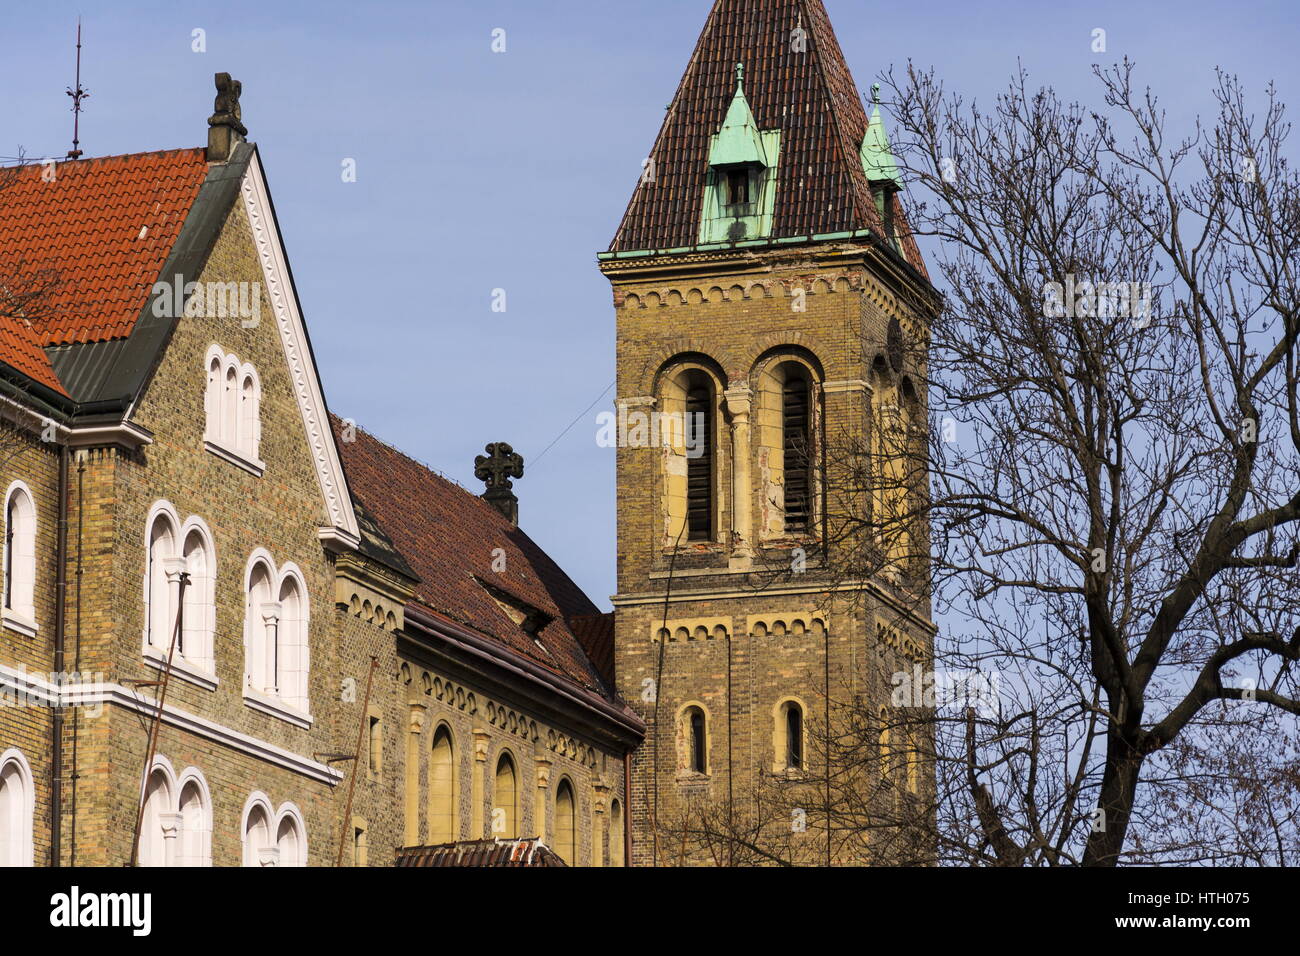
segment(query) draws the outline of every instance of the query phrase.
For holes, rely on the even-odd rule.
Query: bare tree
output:
[[[915,303],[930,319],[927,340],[908,343],[919,413],[908,426],[877,417],[870,439],[830,438],[823,538],[828,564],[846,579],[886,579],[921,603],[933,598],[945,625],[926,668],[985,679],[915,713],[854,698],[842,702],[846,731],[823,730],[825,775],[848,782],[815,808],[828,833],[881,829],[879,728],[897,720],[925,726],[908,747],[922,755],[931,784],[910,797],[890,861],[1025,865],[1294,861],[1298,849],[1296,723],[1300,707],[1300,596],[1295,577],[1300,548],[1300,410],[1298,403],[1300,183],[1284,152],[1290,126],[1272,87],[1256,116],[1235,76],[1217,75],[1214,118],[1175,138],[1154,93],[1136,87],[1131,62],[1096,71],[1104,106],[1094,111],[1029,86],[1022,72],[987,110],[946,92],[931,72],[884,76],[893,94],[895,152],[908,185],[910,228],[926,238],[941,303]],[[717,811],[672,823],[708,846],[753,842],[761,815],[775,828],[786,806],[764,793],[745,795],[723,827]],[[779,840],[762,846],[769,856],[797,862]]]

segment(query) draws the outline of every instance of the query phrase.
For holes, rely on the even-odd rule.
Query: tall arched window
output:
[[[263,795],[255,793],[246,806],[243,827],[243,866],[248,867],[260,867],[275,866],[278,860],[279,851],[272,839],[272,816],[269,803]]]
[[[493,790],[492,836],[499,839],[517,839],[519,835],[519,815],[517,775],[514,763],[509,754],[502,754],[497,765]]]
[[[610,820],[610,866],[619,867],[624,866],[624,855],[625,837],[622,807],[619,800],[615,799],[611,801]]]
[[[249,572],[246,596],[246,682],[251,690],[276,695],[276,634],[280,612],[279,607],[273,603],[273,579],[271,567],[264,561],[255,561]]]
[[[168,575],[174,572],[177,553],[177,529],[173,519],[168,513],[162,512],[155,515],[149,530],[146,581],[146,610],[147,644],[165,654],[170,648],[176,621],[173,590]]]
[[[562,779],[557,789],[555,807],[555,850],[567,866],[574,866],[576,862],[576,851],[577,837],[575,800],[572,786],[567,779]]]
[[[891,718],[887,710],[882,708],[880,712],[879,753],[880,772],[882,779],[886,784],[893,780],[893,765],[894,757],[892,735]]]
[[[714,441],[715,411],[711,384],[704,375],[697,373],[689,377],[686,398],[685,434],[687,449],[687,539],[691,541],[709,541],[715,538],[713,493],[714,475]]]
[[[29,867],[34,865],[33,847],[34,801],[33,780],[29,765],[21,753],[14,748],[0,754],[0,867]]]
[[[699,774],[709,773],[708,752],[708,735],[707,716],[702,708],[693,704],[685,708],[681,713],[679,730],[680,748],[680,760],[679,765],[682,770]]]
[[[277,630],[276,681],[280,697],[289,705],[303,712],[308,711],[308,689],[309,649],[307,605],[303,583],[295,573],[285,572],[281,584],[279,598],[281,617]]]
[[[173,803],[172,786],[167,774],[162,768],[155,768],[150,774],[145,792],[145,800],[139,841],[138,862],[141,867],[165,867],[175,865],[175,839],[178,834],[178,821],[172,809]]]
[[[191,664],[210,670],[214,669],[213,642],[216,621],[215,592],[215,562],[211,544],[205,528],[194,526],[186,532],[182,557],[184,567],[189,577],[184,590],[182,628],[177,649],[184,659]]]
[[[276,831],[277,867],[305,867],[307,860],[305,831],[300,814],[292,804],[281,805]]]
[[[428,794],[429,798],[428,816],[429,836],[428,842],[432,845],[456,842],[456,790],[454,749],[451,733],[445,725],[438,728],[434,735],[429,770]]]
[[[663,459],[664,503],[666,515],[666,545],[672,546],[678,543],[716,541],[719,533],[718,481],[718,387],[713,376],[699,367],[687,366],[667,375],[661,380],[658,413],[646,422],[629,420],[628,439],[631,444],[665,448],[666,453]]]
[[[811,511],[811,464],[813,451],[811,441],[811,389],[805,370],[796,363],[786,363],[783,367],[784,373],[782,387],[782,435],[784,502],[784,531],[790,534],[804,533],[809,530]]]
[[[211,866],[211,809],[205,786],[199,778],[183,779],[179,802],[180,826],[180,851],[176,863],[181,866],[194,867]]]
[[[781,770],[801,770],[804,766],[804,710],[798,701],[788,700],[779,704],[777,718],[777,732],[775,742],[777,749],[777,768]]]
[[[36,513],[31,492],[23,482],[15,481],[8,489],[5,508],[3,607],[5,623],[30,636],[35,633],[36,625],[34,603],[36,556]]]
[[[222,429],[221,436],[223,444],[238,449],[238,433],[240,392],[238,370],[232,362],[225,370],[222,399],[221,422]]]

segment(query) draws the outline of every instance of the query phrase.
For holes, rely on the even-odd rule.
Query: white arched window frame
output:
[[[260,420],[261,386],[257,371],[251,363],[244,362],[215,344],[209,348],[206,358],[205,426],[204,445],[210,452],[258,476],[264,472],[265,464],[260,458],[261,425]]]
[[[3,625],[27,636],[34,636],[37,631],[35,608],[36,546],[36,513],[34,499],[29,487],[22,480],[15,480],[6,491],[4,512],[5,532],[3,551]]]
[[[217,687],[214,655],[216,554],[212,535],[203,519],[192,516],[182,523],[174,507],[168,501],[159,501],[151,508],[146,524],[143,592],[144,606],[143,653],[148,662],[157,667],[166,667],[170,652],[172,675],[211,690]],[[182,597],[181,578],[183,572],[190,576]],[[174,635],[182,602],[185,614],[179,618],[180,632]],[[171,653],[173,636],[176,640],[175,651]]]
[[[259,547],[250,557],[245,575],[245,610],[244,633],[246,656],[244,695],[246,705],[305,728],[310,726],[310,609],[305,580],[300,570],[291,561],[278,571],[270,553]]]
[[[279,850],[274,841],[274,824],[275,818],[269,798],[261,791],[254,791],[247,800],[241,818],[242,865],[246,867],[273,867],[279,864]]]
[[[288,802],[282,804],[275,818],[275,845],[278,852],[277,865],[283,867],[303,867],[307,865],[308,854],[305,822],[301,812],[295,804]]]
[[[33,835],[35,794],[34,781],[30,766],[22,753],[11,747],[0,754],[0,867],[30,867],[34,865]]]
[[[157,754],[144,781],[143,802],[138,852],[138,865],[142,867],[165,867],[178,865],[180,828],[180,815],[177,809],[177,779],[172,767],[165,757]]]
[[[310,670],[309,607],[305,582],[298,568],[289,563],[281,572],[278,599],[281,609],[281,617],[277,631],[277,682],[281,698],[292,707],[304,712],[309,710],[309,674]]]
[[[210,791],[204,777],[200,771],[192,767],[186,769],[180,776],[178,783],[179,840],[175,865],[191,867],[211,867],[212,805]]]

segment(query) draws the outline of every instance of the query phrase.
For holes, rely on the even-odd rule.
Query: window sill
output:
[[[244,702],[247,707],[269,715],[304,729],[310,729],[313,723],[313,719],[309,714],[305,713],[275,697],[246,687],[244,691]]]
[[[27,637],[35,637],[38,632],[38,626],[33,619],[6,608],[0,615],[0,622],[5,627]]]
[[[224,460],[252,474],[256,477],[262,477],[266,467],[264,462],[248,456],[221,443],[206,438],[203,445],[207,451]]]
[[[214,669],[187,661],[178,654],[173,656],[171,664],[171,675],[209,691],[215,691],[219,685]],[[144,649],[143,657],[148,665],[161,671],[167,669],[167,654],[152,645]]]

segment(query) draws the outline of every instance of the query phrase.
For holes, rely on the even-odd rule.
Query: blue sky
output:
[[[529,461],[520,483],[521,523],[603,607],[615,585],[614,451],[597,447],[595,415],[613,402],[608,394],[539,461],[537,456],[613,382],[614,322],[608,285],[596,269],[595,254],[609,243],[710,6],[709,0],[461,0],[441,3],[236,0],[9,3],[0,15],[0,155],[61,156],[71,147],[69,100],[77,16],[84,23],[82,149],[90,156],[202,145],[213,98],[212,73],[225,70],[243,82],[243,119],[262,152],[331,408],[476,491],[471,462],[487,441],[509,440]],[[1208,113],[1215,65],[1240,74],[1255,97],[1274,79],[1284,102],[1300,97],[1300,71],[1294,51],[1300,8],[1292,3],[931,2],[923,6],[825,0],[860,89],[892,65],[935,66],[949,87],[982,100],[997,92],[1020,60],[1034,82],[1098,103],[1089,68],[1129,55],[1167,106],[1172,129],[1189,131],[1196,112]],[[1092,30],[1107,30],[1107,53],[1091,52]],[[506,30],[506,53],[490,51],[495,28]],[[507,312],[490,310],[494,289],[506,290]],[[342,162],[356,160],[357,182],[342,182]],[[206,53],[192,51],[193,30],[206,32]]]

